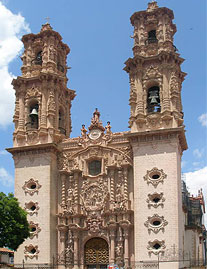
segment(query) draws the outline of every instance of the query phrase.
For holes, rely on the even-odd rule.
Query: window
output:
[[[156,30],[152,30],[148,32],[148,38],[147,42],[148,44],[153,43],[157,43],[158,41],[156,35]]]
[[[154,86],[148,89],[147,100],[147,109],[148,113],[156,112],[160,112],[161,111],[160,100],[160,95],[159,93],[160,91],[158,86]]]
[[[59,125],[58,130],[59,128],[60,133],[66,135],[66,133],[64,121],[64,113],[62,109],[60,109],[59,112],[59,122],[58,127]]]
[[[38,129],[38,111],[39,107],[37,102],[33,103],[30,107],[29,112],[29,119],[27,125],[28,125],[27,127],[34,129]]]
[[[101,173],[101,161],[97,160],[93,160],[95,161],[91,161],[89,164],[89,174],[93,176],[97,175]]]

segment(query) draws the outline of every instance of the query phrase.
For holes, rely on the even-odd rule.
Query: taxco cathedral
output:
[[[183,268],[193,261],[203,261],[205,257],[205,228],[203,224],[203,215],[205,211],[202,190],[196,197],[190,196],[184,183],[181,178],[181,159],[183,151],[187,149],[182,108],[181,93],[182,83],[186,75],[181,69],[182,59],[173,43],[173,37],[176,32],[173,11],[164,7],[158,7],[157,2],[152,1],[145,11],[135,12],[131,17],[131,23],[134,28],[133,58],[126,60],[124,69],[129,76],[130,86],[129,102],[130,106],[129,131],[113,133],[109,122],[102,124],[100,112],[95,108],[88,130],[83,124],[79,137],[70,138],[71,128],[71,102],[76,96],[75,91],[67,88],[67,68],[66,63],[67,55],[70,51],[69,47],[63,43],[60,34],[52,29],[49,23],[44,24],[38,34],[28,34],[23,36],[24,50],[22,57],[22,75],[12,81],[16,96],[14,120],[13,148],[7,149],[13,156],[15,164],[15,194],[21,205],[28,213],[28,219],[31,228],[30,237],[20,246],[15,254],[15,263],[22,263],[23,258],[26,264],[56,264],[57,268],[105,269],[110,265],[127,268]]]

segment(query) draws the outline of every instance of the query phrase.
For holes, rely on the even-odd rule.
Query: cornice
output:
[[[156,130],[139,132],[129,133],[125,135],[129,140],[132,144],[139,142],[143,143],[151,141],[158,141],[171,139],[173,136],[177,135],[182,149],[182,151],[187,150],[188,147],[185,135],[185,132],[184,127],[180,127],[176,128],[162,129]]]
[[[5,149],[14,156],[19,154],[22,155],[34,154],[47,153],[56,153],[60,151],[55,143],[49,143],[47,144],[42,144],[26,146],[10,148]]]

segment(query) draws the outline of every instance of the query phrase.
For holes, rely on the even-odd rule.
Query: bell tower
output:
[[[27,216],[31,231],[31,236],[22,243],[15,254],[15,263],[21,263],[23,258],[28,263],[46,263],[51,264],[56,257],[57,233],[56,229],[57,221],[57,207],[59,176],[57,169],[57,153],[60,151],[58,146],[63,139],[68,138],[71,132],[71,119],[70,114],[71,102],[75,96],[75,92],[67,88],[67,79],[66,75],[67,71],[66,59],[67,55],[70,51],[69,47],[63,43],[60,34],[53,30],[49,23],[45,23],[38,34],[32,34],[24,35],[22,39],[24,46],[24,52],[21,58],[23,62],[21,69],[22,75],[14,79],[12,83],[14,87],[16,96],[14,120],[15,128],[13,136],[14,146],[8,150],[13,156],[15,164],[15,195],[23,208],[28,212]]]
[[[13,138],[14,142],[14,146],[24,146],[34,144],[40,144],[56,142],[60,141],[61,139],[69,136],[71,131],[71,121],[70,114],[71,102],[75,96],[75,92],[67,88],[67,79],[66,75],[67,71],[66,59],[67,55],[70,51],[69,47],[63,43],[60,34],[53,30],[49,23],[47,23],[42,26],[40,33],[36,34],[30,34],[23,36],[22,40],[24,44],[24,52],[21,58],[23,63],[21,70],[22,70],[22,75],[16,79],[14,79],[12,83],[14,87],[16,95],[16,103],[14,119],[15,129]]]
[[[173,11],[165,7],[159,8],[156,1],[148,3],[147,10],[134,13],[131,17],[131,23],[134,28],[133,40],[134,38],[133,58],[129,58],[125,63],[126,65],[124,69],[129,74],[130,82],[130,96],[129,100],[130,108],[130,115],[129,124],[131,131],[128,136],[133,149],[134,161],[134,202],[135,208],[134,212],[135,220],[135,261],[148,260],[155,260],[158,255],[163,255],[173,247],[178,252],[183,250],[183,239],[181,183],[181,160],[182,152],[187,149],[183,119],[181,96],[181,89],[182,83],[186,74],[181,71],[181,65],[184,60],[179,55],[173,41],[173,37],[176,32],[176,27],[173,21],[174,18]],[[179,264],[175,262],[169,268],[179,268]]]

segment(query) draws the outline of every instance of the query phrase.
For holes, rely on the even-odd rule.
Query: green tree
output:
[[[14,197],[12,193],[9,193],[7,197],[3,192],[0,192],[0,247],[7,247],[16,251],[18,247],[30,234],[29,224],[27,220],[27,214],[19,205],[19,204],[18,200]]]

